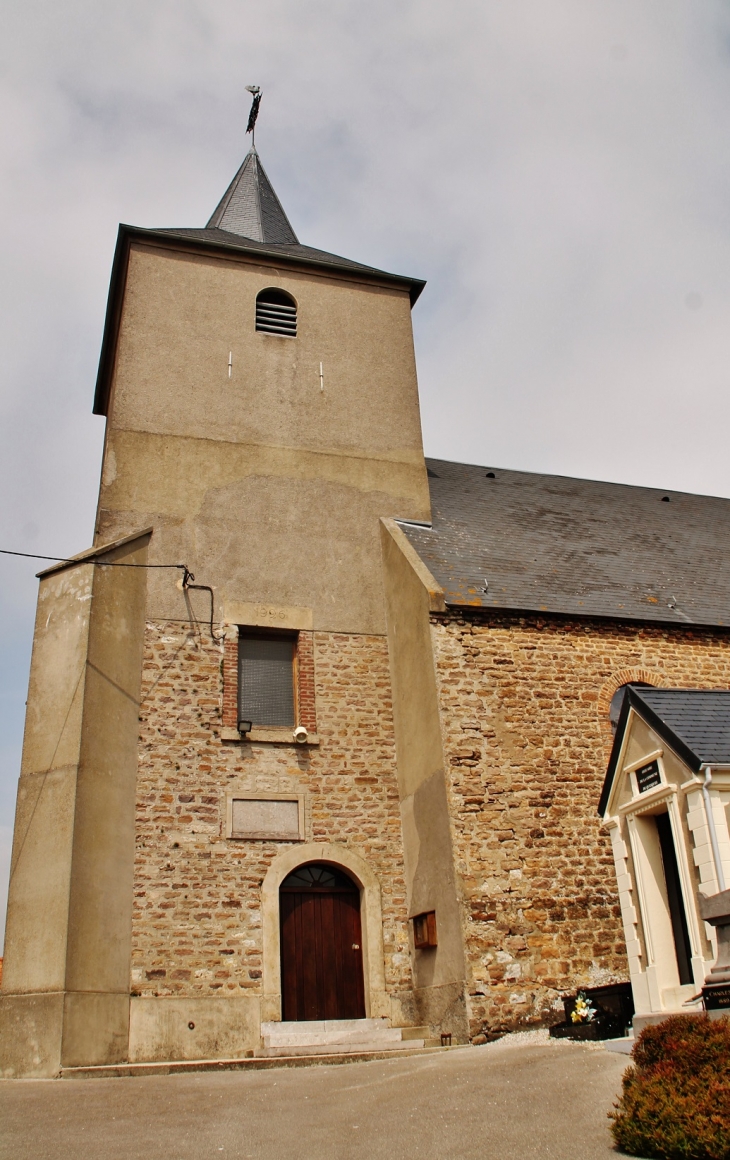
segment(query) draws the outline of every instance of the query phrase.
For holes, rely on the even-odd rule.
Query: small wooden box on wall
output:
[[[430,911],[414,916],[412,920],[413,924],[414,940],[414,945],[416,949],[423,949],[437,946],[438,942],[437,936],[436,919],[435,911]]]

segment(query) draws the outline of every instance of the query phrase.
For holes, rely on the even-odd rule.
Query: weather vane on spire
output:
[[[248,120],[246,133],[252,133],[252,149],[255,150],[255,126],[258,115],[262,94],[260,87],[257,85],[247,85],[246,90],[251,93],[253,98]]]

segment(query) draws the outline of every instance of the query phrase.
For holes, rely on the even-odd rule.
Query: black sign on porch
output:
[[[722,985],[714,984],[702,988],[702,993],[705,1010],[717,1010],[730,1008],[730,985]]]
[[[656,759],[635,770],[636,779],[639,792],[643,793],[661,784],[661,777],[657,760]]]

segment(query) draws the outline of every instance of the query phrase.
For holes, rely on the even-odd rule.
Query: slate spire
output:
[[[218,228],[263,243],[286,244],[298,244],[298,240],[260,161],[257,151],[252,147],[205,228]]]

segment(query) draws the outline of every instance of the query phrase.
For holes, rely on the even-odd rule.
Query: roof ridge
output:
[[[347,271],[360,272],[387,279],[410,287],[412,305],[416,301],[426,284],[423,280],[397,274],[298,242],[261,242],[216,226],[196,227],[140,227],[123,225],[119,228],[129,234],[176,238],[268,256],[282,256],[307,263],[314,263]]]
[[[535,480],[548,480],[565,481],[569,483],[580,483],[639,491],[660,493],[681,498],[685,497],[720,500],[724,502],[730,502],[730,497],[706,492],[693,492],[670,486],[662,486],[630,483],[622,480],[597,479],[582,475],[572,475],[500,466],[490,463],[482,464],[427,455],[424,457],[427,464],[443,464],[450,467],[472,469],[476,471],[484,471],[489,470],[511,476],[522,476]]]

